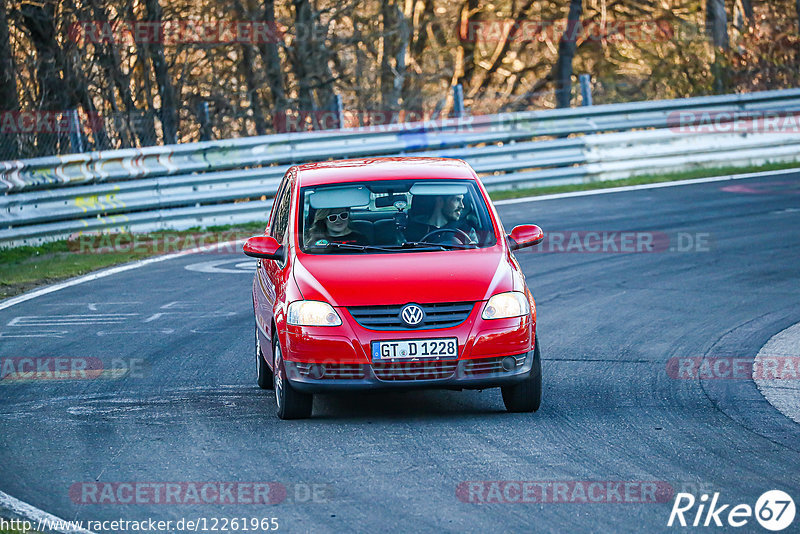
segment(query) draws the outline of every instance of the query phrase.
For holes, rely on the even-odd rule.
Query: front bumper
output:
[[[322,364],[285,361],[287,377],[293,388],[306,393],[376,390],[431,389],[483,389],[517,383],[527,378],[533,365],[533,351],[513,356],[457,360],[449,360],[377,364]],[[505,359],[506,368],[502,367]]]

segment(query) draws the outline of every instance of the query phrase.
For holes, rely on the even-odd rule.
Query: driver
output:
[[[417,197],[412,204],[412,210],[406,232],[408,239],[412,241],[418,241],[435,230],[442,229],[460,230],[468,235],[472,242],[477,242],[476,231],[469,224],[461,220],[461,216],[464,210],[464,194],[446,196],[442,195],[434,197],[432,207],[427,197]],[[461,232],[442,232],[443,235],[451,234],[458,237]],[[428,204],[428,209],[423,209],[422,204]]]
[[[321,208],[315,212],[313,222],[306,233],[305,240],[306,246],[324,246],[331,242],[364,245],[370,244],[365,235],[350,227],[350,208]]]

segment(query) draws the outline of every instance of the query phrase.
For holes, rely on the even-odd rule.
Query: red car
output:
[[[243,253],[259,259],[253,286],[255,318],[255,348],[259,387],[275,390],[278,416],[284,420],[311,416],[313,393],[404,388],[481,389],[500,386],[507,411],[532,413],[540,406],[542,382],[535,303],[512,251],[539,243],[544,233],[535,225],[516,226],[507,236],[487,193],[473,169],[461,160],[432,158],[377,158],[316,163],[290,167],[279,186],[265,235],[249,238]]]

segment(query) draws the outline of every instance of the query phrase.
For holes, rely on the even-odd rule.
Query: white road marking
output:
[[[534,202],[565,198],[600,195],[631,191],[681,186],[724,181],[745,179],[796,173],[800,172],[800,168],[795,168],[776,171],[764,171],[753,173],[714,177],[693,179],[677,181],[635,185],[593,190],[569,192],[520,198],[502,200],[493,202],[494,206]]]
[[[103,324],[113,324],[125,322],[131,317],[140,315],[136,313],[126,313],[122,314],[111,314],[69,315],[37,316],[20,316],[16,317],[9,322],[7,326],[21,327],[82,325]]]
[[[798,376],[797,362],[800,357],[800,323],[797,323],[772,337],[761,349],[755,359],[753,367],[754,371],[753,379],[761,393],[768,402],[785,416],[800,424],[800,376]],[[765,360],[783,361],[785,367],[777,369],[776,372],[767,374],[763,370],[770,367],[765,364]],[[756,376],[757,369],[768,376],[775,376],[779,371],[784,379],[767,379],[762,376]]]
[[[225,273],[249,274],[252,275],[256,268],[256,262],[244,262],[238,263],[232,268],[219,267],[219,266],[232,263],[232,262],[237,260],[213,260],[215,261],[210,261],[187,265],[184,267],[186,270],[210,274]]]
[[[172,329],[166,328],[168,329],[144,330],[132,330],[110,331],[100,331],[96,332],[96,336],[123,335],[146,335],[157,334],[170,335],[174,333],[176,329]]]
[[[48,337],[63,338],[69,331],[43,331],[38,333],[34,332],[33,333],[29,332],[24,334],[18,333],[12,333],[0,332],[0,338],[44,338]]]
[[[55,524],[65,524],[69,523],[55,516],[17,499],[1,491],[0,492],[0,507],[6,508],[16,515],[30,520],[34,525]],[[85,529],[55,530],[49,529],[50,532],[77,534],[94,534],[93,532]]]
[[[174,301],[160,307],[160,309],[171,309],[175,308],[182,309],[190,308],[196,304],[190,302],[178,301]]]
[[[223,317],[228,317],[236,315],[238,312],[222,312],[218,311],[214,312],[201,312],[179,311],[175,311],[173,312],[159,312],[152,315],[142,322],[147,323],[152,322],[164,316],[171,315],[179,317],[181,320],[188,319],[199,319]]]
[[[64,307],[73,309],[86,306],[89,311],[97,311],[97,306],[109,306],[132,305],[143,304],[138,301],[127,301],[125,302],[103,302],[99,303],[69,302],[48,303],[42,305],[46,307]]]

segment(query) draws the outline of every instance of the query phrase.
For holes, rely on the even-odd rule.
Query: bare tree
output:
[[[471,86],[472,82],[478,60],[476,56],[476,51],[477,39],[474,30],[479,21],[480,15],[479,4],[479,0],[465,0],[461,7],[459,18],[459,43],[463,52],[462,61],[462,75],[459,80],[466,92]]]
[[[725,8],[725,4],[724,0],[706,0],[706,33],[710,36],[715,47],[725,50],[729,50],[729,43],[727,25],[727,14]]]
[[[573,60],[576,52],[577,44],[577,36],[580,35],[580,29],[582,10],[582,0],[570,0],[568,16],[567,22],[567,26],[559,41],[558,56],[555,70],[556,92],[556,101],[557,107],[562,108],[570,107],[571,95],[571,80],[573,72]]]
[[[258,92],[259,85],[256,79],[254,68],[254,62],[255,58],[252,47],[249,43],[241,43],[242,55],[239,65],[241,74],[245,81],[247,89],[248,97],[258,135],[264,135],[266,132],[266,121],[262,107],[260,96]],[[244,8],[240,0],[233,0],[233,6],[240,20],[252,20],[250,14],[245,12]]]
[[[14,61],[10,44],[10,39],[7,15],[7,8],[5,0],[0,0],[0,112],[17,111],[19,104],[17,89],[17,82]],[[19,136],[12,133],[0,133],[0,160],[19,158]]]
[[[55,16],[55,3],[50,3],[31,2],[22,4],[19,9],[23,24],[28,33],[36,51],[36,79],[38,87],[38,93],[37,97],[38,109],[58,113],[63,112],[70,106],[68,89],[62,80],[62,74],[61,66],[63,62],[56,35]],[[68,146],[67,136],[62,132],[37,132],[37,147],[44,153],[52,153],[60,150],[60,146]]]
[[[296,32],[291,51],[291,61],[298,85],[299,107],[300,112],[313,112],[330,105],[333,97],[333,77],[328,63],[332,53],[321,36],[324,29],[318,22],[319,13],[313,10],[309,0],[291,0],[295,10],[295,22]]]
[[[381,7],[381,12],[383,23],[383,33],[382,37],[383,47],[380,68],[381,101],[385,111],[394,113],[400,110],[400,100],[404,81],[406,74],[406,63],[405,58],[409,40],[409,32],[407,22],[395,0],[382,0]]]
[[[18,109],[17,81],[13,55],[11,50],[6,1],[0,0],[0,111],[14,110]]]
[[[316,109],[312,88],[312,68],[313,62],[312,45],[313,17],[309,0],[292,0],[295,11],[295,20],[296,34],[293,42],[292,51],[293,66],[298,85],[298,100],[300,112],[310,112]]]
[[[263,21],[270,29],[269,38],[259,42],[259,48],[265,68],[266,79],[272,96],[273,116],[283,116],[287,109],[287,101],[285,93],[285,84],[278,47],[279,31],[276,24],[274,0],[263,0],[264,12]]]
[[[115,40],[111,39],[106,42],[95,44],[98,64],[103,70],[110,81],[107,99],[116,115],[116,119],[113,123],[116,127],[120,137],[122,147],[127,147],[135,145],[135,131],[129,126],[130,114],[136,109],[130,87],[130,79],[122,71],[120,67],[121,61]],[[104,4],[99,0],[90,0],[94,20],[101,21],[111,20]],[[122,107],[118,107],[114,91],[115,87]]]
[[[153,39],[153,42],[146,44],[152,63],[159,94],[161,98],[161,119],[165,144],[173,144],[177,142],[177,119],[176,100],[164,53],[163,44],[157,39]],[[162,11],[158,0],[145,0],[146,20],[159,28],[162,23]]]
[[[724,0],[706,0],[706,32],[711,37],[714,48],[714,62],[712,66],[712,70],[714,77],[714,92],[719,94],[725,91],[727,75],[720,52],[720,50],[727,51],[729,48],[729,42],[727,24],[727,16]]]

